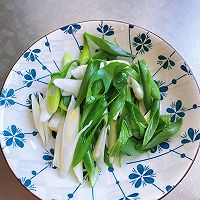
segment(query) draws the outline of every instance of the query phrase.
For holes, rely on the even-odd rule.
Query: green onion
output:
[[[143,150],[138,150],[136,147],[138,143],[136,140],[130,139],[129,139],[125,145],[123,149],[123,153],[124,153],[129,156],[137,156],[145,152],[144,150],[142,151]]]
[[[87,66],[88,65],[82,65],[77,67],[72,70],[71,71],[72,76],[77,79],[83,79],[84,77]]]
[[[102,50],[114,55],[117,56],[131,57],[133,56],[129,53],[125,51],[119,47],[108,41],[99,37],[92,35],[86,32],[83,34],[96,45]]]
[[[150,149],[165,141],[171,137],[179,131],[181,127],[183,120],[181,117],[179,120],[173,123],[168,126],[161,132],[154,137],[152,139],[147,145],[142,148],[144,149]]]
[[[68,109],[69,104],[71,99],[71,96],[65,96],[67,97],[62,97],[60,101],[59,106],[62,110],[67,111]]]
[[[129,136],[129,132],[125,121],[124,119],[122,122],[120,133],[118,138],[116,142],[112,148],[111,149],[110,148],[108,152],[110,156],[114,157],[120,154],[120,152],[124,147],[126,143],[127,142],[130,135]]]
[[[99,50],[99,51],[95,53],[92,57],[94,59],[111,60],[115,60],[117,56],[111,54],[105,51],[101,50]]]
[[[55,142],[55,149],[53,163],[59,170],[61,175],[66,176],[71,167],[79,183],[83,183],[83,166],[87,171],[92,188],[97,181],[99,172],[98,170],[102,168],[104,163],[111,167],[114,160],[118,161],[121,167],[123,155],[130,156],[136,156],[145,153],[174,135],[180,130],[183,119],[171,123],[171,115],[160,115],[160,91],[157,82],[153,79],[149,70],[147,64],[144,60],[138,61],[138,65],[129,60],[134,56],[120,48],[118,44],[114,44],[104,39],[88,33],[84,33],[83,38],[83,48],[81,52],[80,60],[72,60],[70,53],[64,54],[63,61],[63,66],[60,71],[53,73],[44,99],[39,95],[31,95],[33,118],[35,126],[38,131],[45,147],[49,142],[50,129],[57,132],[57,136]],[[98,48],[95,53],[90,52],[89,41],[95,44]],[[126,60],[120,60],[119,57],[127,57]]]
[[[52,114],[56,112],[58,108],[61,96],[60,91],[60,89],[53,84],[51,84],[48,86],[47,93],[47,106],[48,112]]]
[[[86,96],[87,92],[88,84],[90,79],[94,72],[95,72],[99,69],[101,61],[99,60],[90,60],[87,67],[85,74],[83,79],[77,96],[77,100],[76,107],[80,105]]]
[[[62,92],[62,95],[65,96],[69,96],[73,95],[73,96],[77,97],[80,87],[81,83],[81,80],[69,79],[55,79],[53,83],[59,88],[63,90],[65,92]]]
[[[60,123],[64,117],[64,116],[61,115],[61,111],[58,109],[53,115],[49,121],[48,123],[48,127],[53,131],[56,131],[57,132],[59,128],[60,124]]]
[[[142,61],[138,61],[138,63],[140,71],[143,88],[144,96],[144,104],[147,111],[151,108],[152,101],[151,96],[151,88],[149,87],[151,80],[151,79],[148,69],[146,65],[146,63],[143,59]]]
[[[90,58],[89,46],[88,43],[87,39],[85,35],[83,35],[84,42],[83,45],[83,49],[81,53],[80,60],[80,65],[83,65],[87,63]]]
[[[81,142],[82,139],[80,137],[78,144],[77,144],[75,152],[73,158],[72,167],[76,167],[84,157],[86,153],[89,149],[89,147],[98,127],[101,121],[101,119],[99,122],[90,134],[88,138],[85,141]]]
[[[72,61],[72,58],[70,53],[66,52],[63,57],[62,63],[62,67],[66,66],[68,63]]]
[[[90,150],[88,150],[85,155],[83,159],[84,165],[88,173],[89,178],[91,186],[93,187],[97,181],[98,177],[98,169],[95,165],[94,163],[94,159]]]

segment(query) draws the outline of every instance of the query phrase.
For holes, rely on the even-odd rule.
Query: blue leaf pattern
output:
[[[26,178],[27,177],[21,177],[23,178],[19,178],[19,181],[28,189],[34,191],[36,191],[36,186],[33,184],[32,184],[31,180]]]
[[[32,83],[37,79],[35,79],[36,77],[36,73],[35,69],[30,69],[32,70],[26,71],[26,75],[25,73],[24,78],[25,79],[24,83],[26,86],[27,87],[31,87]]]
[[[162,55],[159,55],[158,58],[157,64],[162,65],[160,66],[164,69],[169,69],[167,70],[172,69],[173,66],[175,66],[175,62],[168,58]]]
[[[114,32],[112,26],[108,26],[107,24],[103,24],[103,23],[102,21],[100,25],[99,23],[99,27],[97,27],[97,31],[103,34],[102,36],[103,38],[106,34],[106,36],[110,36],[114,34]]]
[[[181,141],[182,144],[193,143],[196,141],[200,140],[200,134],[199,130],[193,129],[194,128],[189,128],[187,132],[186,132],[181,136],[183,139]]]
[[[186,63],[185,62],[182,66],[181,64],[181,69],[189,75],[192,75],[192,73],[190,69]]]
[[[82,27],[78,24],[73,24],[65,26],[61,28],[60,28],[63,32],[64,30],[64,33],[68,34],[72,34],[77,33],[75,32],[81,28]]]
[[[38,57],[37,53],[38,54],[42,51],[40,49],[36,49],[32,50],[28,49],[30,50],[28,51],[25,53],[24,53],[23,57],[26,58],[27,61],[31,61],[34,62]]]
[[[50,149],[49,151],[47,150],[45,150],[45,152],[42,158],[46,161],[46,164],[51,167],[53,166],[54,151],[54,149]],[[53,167],[54,169],[57,167]]]
[[[13,142],[13,137],[9,138],[8,138],[6,142],[6,146],[11,146]]]
[[[40,53],[42,51],[39,49],[35,49],[31,52],[36,53]]]

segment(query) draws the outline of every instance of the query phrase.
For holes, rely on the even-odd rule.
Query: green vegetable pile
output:
[[[79,60],[70,60],[65,64],[62,70],[51,75],[51,80],[48,87],[46,101],[48,113],[53,116],[59,112],[61,116],[65,116],[68,111],[70,102],[73,96],[75,101],[74,110],[80,109],[80,117],[78,131],[83,130],[77,139],[70,164],[70,167],[74,169],[82,162],[87,170],[91,184],[95,184],[98,171],[104,161],[108,166],[112,166],[114,160],[119,160],[123,155],[134,156],[141,154],[150,150],[174,135],[178,132],[182,124],[182,118],[172,124],[170,115],[160,114],[160,93],[158,85],[153,79],[148,68],[147,63],[143,60],[133,63],[133,55],[125,51],[118,46],[106,40],[88,33],[84,33],[84,46]],[[68,77],[70,70],[75,63],[80,68],[85,65],[85,69],[80,85],[77,96],[72,95],[62,95],[62,89],[55,85],[57,79],[69,79],[76,82],[76,78],[72,75]],[[98,47],[98,51],[92,54],[88,46],[93,44]],[[129,62],[122,60],[124,56]]]

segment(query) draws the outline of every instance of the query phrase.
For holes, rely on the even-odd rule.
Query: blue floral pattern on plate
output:
[[[154,178],[155,176],[154,171],[147,166],[142,166],[144,165],[140,164],[138,166],[137,164],[137,169],[134,168],[132,173],[129,175],[129,179],[131,179],[131,183],[134,184],[135,188],[139,188],[142,184],[144,186],[148,184],[153,184],[154,182]]]
[[[195,154],[200,140],[199,123],[200,119],[199,110],[200,105],[197,87],[190,69],[185,62],[173,48],[152,33],[134,25],[119,22],[107,21],[94,21],[92,22],[74,23],[63,27],[46,36],[28,49],[21,57],[11,71],[0,94],[0,139],[2,148],[5,156],[9,164],[14,171],[20,182],[29,190],[42,199],[96,199],[104,199],[135,200],[157,199],[161,197],[173,188],[178,182],[194,160]],[[31,111],[31,94],[40,92],[41,94],[45,91],[50,77],[52,73],[61,69],[61,58],[57,55],[63,55],[66,50],[73,54],[74,59],[78,58],[83,47],[82,33],[86,31],[93,33],[112,41],[115,39],[120,46],[134,54],[134,61],[144,56],[147,61],[154,70],[152,74],[159,86],[161,94],[162,113],[167,113],[171,115],[171,121],[175,121],[182,117],[184,118],[184,125],[179,134],[160,144],[146,154],[136,157],[124,158],[123,164],[120,169],[115,163],[113,168],[105,166],[102,170],[99,176],[99,180],[94,188],[87,187],[88,177],[84,170],[84,182],[80,184],[70,178],[62,179],[53,165],[54,145],[56,134],[54,131],[49,137],[50,145],[45,150],[42,144],[39,135],[35,129],[33,122]],[[185,161],[179,173],[174,174],[172,170],[166,175],[160,164],[164,160],[166,164],[165,168],[168,168],[167,163],[173,162],[173,167],[180,163],[180,159],[184,159]],[[23,166],[19,165],[18,158],[24,158]],[[47,186],[50,181],[53,190],[49,190]],[[106,193],[102,193],[102,188],[111,191]],[[67,45],[67,50],[62,47]],[[187,86],[187,92],[183,89]],[[161,46],[156,43],[162,42]],[[189,90],[193,91],[188,95]],[[149,188],[152,192],[149,194]]]
[[[7,128],[7,129],[3,131],[3,135],[6,142],[6,146],[10,146],[23,148],[26,141],[24,134],[21,131],[21,130],[14,125],[11,125],[13,126]]]
[[[15,101],[12,99],[16,98],[14,92],[14,90],[12,89],[6,90],[8,89],[3,89],[0,94],[0,106],[4,106],[7,107],[11,106],[15,104]]]
[[[140,34],[139,34],[135,37],[134,38],[133,47],[136,47],[136,50],[137,52],[142,54],[149,51],[152,47],[152,42],[149,35],[144,33]]]
[[[114,34],[114,32],[112,26],[106,25],[108,24],[103,24],[103,21],[102,21],[97,28],[97,31],[103,34],[102,36],[104,39],[104,36],[110,36]]]

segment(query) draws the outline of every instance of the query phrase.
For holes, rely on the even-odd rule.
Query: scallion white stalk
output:
[[[49,121],[48,124],[49,127],[52,131],[56,131],[57,132],[60,125],[61,120],[63,117],[61,114],[60,110],[59,108],[56,112],[56,114],[55,112]]]
[[[41,109],[40,120],[41,122],[45,122],[49,120],[51,118],[52,114],[48,112],[47,105],[47,97],[43,98],[45,99],[41,99],[40,107]]]
[[[54,153],[53,166],[55,166],[60,169],[61,161],[61,156],[62,140],[63,128],[65,119],[63,116],[60,120],[60,124],[58,129],[57,134],[55,141],[55,149]]]
[[[131,87],[133,91],[133,92],[135,95],[135,96],[138,100],[142,100],[144,96],[143,90],[139,83],[134,79],[131,77],[130,76]]]
[[[94,159],[96,160],[103,159],[104,157],[104,151],[105,147],[106,139],[107,134],[108,126],[105,125],[100,132],[99,136],[96,143],[93,153]]]
[[[61,89],[64,90],[65,94],[68,94],[64,96],[69,96],[73,95],[73,96],[77,97],[80,87],[82,81],[81,80],[67,79],[55,79],[54,82],[55,85]]]
[[[48,122],[46,120],[45,122],[41,122],[42,125],[42,129],[44,133],[45,137],[45,141],[44,145],[47,146],[48,144],[49,137],[50,133],[50,130],[48,126]],[[39,102],[40,106],[41,104],[44,100],[42,96],[39,94]],[[41,105],[40,107],[41,111],[42,111]],[[40,115],[41,117],[41,112]],[[41,121],[41,119],[39,120]]]
[[[74,107],[76,102],[74,98],[74,96],[72,96],[68,109],[65,120],[63,130],[62,141],[61,158],[61,162],[60,171],[62,176],[66,176],[70,168],[72,161],[76,145],[80,136],[80,134],[78,134],[79,125],[80,121],[80,107],[77,107],[75,110]]]
[[[79,66],[75,68],[71,71],[72,76],[77,79],[83,79],[87,66],[88,65],[82,65],[80,66]]]
[[[81,161],[77,166],[73,168],[74,173],[79,183],[82,183],[83,181],[83,162]]]
[[[40,106],[37,100],[35,95],[33,93],[31,96],[32,106],[32,108],[33,118],[35,126],[38,131],[41,138],[44,144],[45,144],[45,135],[43,130],[42,123],[40,121],[40,117],[41,111]]]
[[[146,109],[144,103],[144,101],[142,100],[140,101],[139,102],[139,106],[140,110],[143,115],[146,113]]]

